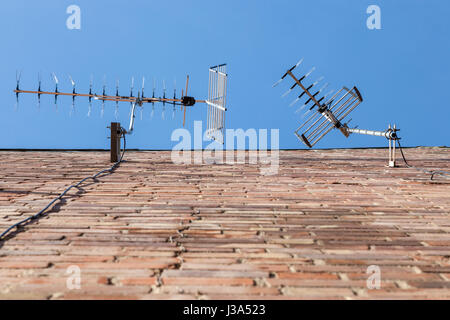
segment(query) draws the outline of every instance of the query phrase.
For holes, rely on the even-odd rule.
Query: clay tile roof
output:
[[[87,183],[79,190],[74,190],[45,217],[25,227],[0,245],[0,298],[81,299],[97,298],[190,299],[287,299],[450,298],[450,179],[438,178],[430,182],[429,176],[400,164],[399,168],[386,168],[387,151],[382,149],[346,150],[280,151],[280,166],[278,175],[264,176],[259,173],[260,164],[210,165],[174,165],[168,152],[127,152],[124,163],[113,174],[100,178],[97,183]],[[2,230],[13,223],[40,210],[66,186],[109,165],[107,152],[34,152],[2,151],[0,171],[0,226]],[[405,150],[411,163],[425,167],[450,170],[450,148],[416,148]],[[381,289],[368,289],[366,268],[371,265],[379,266],[381,274]],[[67,288],[69,266],[77,266],[81,272],[81,289]]]

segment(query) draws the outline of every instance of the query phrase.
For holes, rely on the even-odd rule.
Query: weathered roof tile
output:
[[[24,227],[0,245],[0,298],[83,299],[393,299],[450,298],[450,218],[450,181],[437,175],[433,181],[426,174],[401,164],[399,168],[386,168],[386,150],[378,149],[280,151],[280,166],[277,175],[261,176],[259,168],[268,164],[176,165],[171,162],[170,152],[127,152],[124,163],[112,174],[99,178],[97,183],[88,182],[79,190],[73,190],[44,217]],[[26,152],[2,151],[0,191],[0,225],[2,229],[38,211],[70,184],[109,166],[107,152]],[[432,169],[450,170],[450,150],[446,148],[416,148],[405,150],[410,163]],[[371,265],[379,266],[381,289],[369,289],[367,268]],[[81,274],[81,289],[72,289],[67,286],[69,267],[77,266]]]

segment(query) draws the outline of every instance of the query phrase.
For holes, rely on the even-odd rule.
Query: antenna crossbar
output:
[[[89,94],[65,92],[54,91],[54,92],[45,91],[41,91],[25,90],[15,89],[14,92],[17,93],[26,93],[42,95],[72,96],[73,97],[79,96],[80,97],[89,97],[93,98],[97,100],[109,101],[128,102],[140,102],[144,103],[165,102],[177,102],[181,105],[185,105],[186,99],[180,98],[179,99],[175,98],[143,98],[128,96],[114,96],[93,94]],[[194,104],[186,104],[186,106],[192,106],[196,103],[206,103],[206,100],[194,100]]]

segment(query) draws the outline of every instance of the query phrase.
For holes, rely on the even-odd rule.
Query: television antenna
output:
[[[305,121],[293,132],[307,147],[311,148],[315,145],[327,134],[333,129],[338,129],[346,138],[353,134],[360,134],[384,137],[389,141],[389,167],[395,167],[395,142],[401,139],[396,135],[399,130],[394,123],[394,126],[389,125],[387,129],[383,131],[365,130],[349,126],[351,119],[347,120],[347,118],[352,111],[362,103],[363,99],[359,91],[355,85],[351,90],[344,86],[336,92],[332,90],[327,93],[324,91],[328,86],[327,82],[318,90],[316,86],[325,78],[321,77],[307,86],[307,79],[315,69],[314,66],[310,71],[303,75],[298,77],[293,74],[294,70],[302,64],[303,58],[298,63],[285,72],[281,78],[272,86],[274,87],[278,85],[288,76],[294,80],[294,84],[281,97],[285,97],[297,87],[302,91],[290,105],[292,107],[304,97],[306,100],[304,104],[294,112],[298,113],[304,111],[302,118]]]
[[[123,96],[119,94],[119,80],[116,81],[115,95],[108,95],[106,91],[106,81],[103,77],[102,94],[93,93],[93,77],[91,76],[88,93],[80,93],[76,91],[76,83],[70,75],[68,76],[72,86],[72,92],[63,92],[58,90],[59,80],[55,73],[52,73],[52,77],[55,83],[55,89],[52,91],[44,91],[41,87],[41,79],[39,75],[38,90],[22,90],[20,86],[21,72],[16,72],[16,87],[14,91],[16,96],[16,103],[18,106],[19,98],[19,94],[23,93],[36,94],[40,104],[41,95],[53,95],[56,108],[57,102],[59,96],[68,96],[72,98],[72,106],[71,113],[75,110],[75,97],[87,97],[89,101],[88,117],[91,113],[92,107],[92,100],[102,101],[102,116],[105,102],[115,102],[116,109],[115,114],[117,116],[119,102],[130,102],[130,117],[128,129],[122,128],[118,122],[111,123],[111,161],[116,162],[120,153],[120,137],[124,134],[133,134],[135,117],[137,108],[143,109],[144,104],[152,104],[151,116],[153,116],[155,103],[162,103],[162,116],[163,120],[166,104],[173,106],[173,113],[178,105],[183,113],[183,128],[185,125],[187,109],[199,103],[207,105],[207,137],[223,144],[225,122],[227,82],[226,64],[209,67],[209,80],[208,99],[201,100],[188,95],[189,87],[189,76],[187,74],[185,88],[181,90],[181,96],[177,98],[177,91],[175,87],[173,97],[170,98],[166,96],[166,84],[164,79],[163,84],[163,93],[162,97],[155,96],[156,82],[154,79],[152,97],[146,97],[144,93],[145,78],[142,79],[142,87],[135,96],[134,93],[134,77],[131,78],[130,94]]]

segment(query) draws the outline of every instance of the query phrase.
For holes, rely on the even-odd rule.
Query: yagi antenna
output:
[[[155,103],[162,103],[164,111],[166,102],[174,107],[179,106],[183,109],[183,127],[185,124],[188,107],[192,107],[197,103],[201,103],[207,105],[207,136],[212,139],[219,141],[223,144],[223,136],[225,125],[226,97],[227,80],[226,65],[224,64],[209,68],[209,77],[208,98],[204,100],[198,100],[193,97],[188,95],[189,89],[189,76],[187,76],[185,90],[182,90],[181,98],[176,96],[176,81],[174,87],[174,93],[173,98],[166,97],[166,84],[163,80],[163,97],[156,97],[156,81],[154,78],[152,97],[147,97],[144,95],[145,83],[145,78],[142,79],[142,88],[135,97],[134,94],[134,77],[131,78],[130,96],[121,96],[119,93],[119,82],[117,79],[115,95],[107,95],[106,90],[106,74],[103,78],[102,94],[97,94],[93,92],[93,77],[91,76],[89,89],[89,93],[79,93],[76,91],[75,82],[71,76],[68,77],[72,85],[72,92],[60,92],[58,89],[59,81],[55,73],[52,73],[52,77],[55,82],[55,89],[53,92],[41,91],[41,81],[39,81],[38,91],[21,90],[19,85],[20,73],[16,72],[16,87],[14,91],[18,99],[20,93],[26,93],[37,94],[39,100],[41,95],[54,95],[56,105],[58,96],[62,95],[71,97],[74,105],[76,97],[87,97],[89,100],[89,106],[88,117],[91,113],[91,103],[92,99],[101,101],[102,105],[101,115],[103,117],[105,102],[110,101],[116,102],[116,108],[120,102],[129,102],[131,105],[130,124],[129,129],[122,132],[130,134],[133,130],[136,107],[142,107],[146,103],[152,103],[152,111],[151,115],[153,116]]]
[[[307,107],[307,110],[303,117],[313,113],[293,132],[307,147],[311,148],[315,145],[334,128],[338,129],[346,138],[352,133],[386,137],[389,141],[389,166],[395,167],[395,141],[400,139],[397,135],[398,129],[394,126],[389,125],[388,129],[384,131],[361,130],[356,127],[350,129],[349,124],[350,120],[346,120],[350,113],[359,106],[363,99],[357,87],[350,89],[343,87],[331,96],[333,90],[322,96],[322,92],[328,87],[328,83],[324,84],[318,91],[310,91],[324,78],[322,77],[308,85],[305,81],[315,68],[313,68],[308,72],[302,76],[296,77],[293,72],[300,64],[303,59],[291,68],[273,85],[275,86],[282,82],[288,75],[295,82],[283,96],[285,96],[298,86],[301,91],[297,98],[290,104],[292,106],[306,96],[306,100],[302,107],[296,110],[296,114]]]

